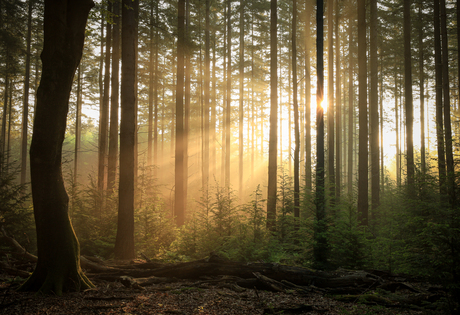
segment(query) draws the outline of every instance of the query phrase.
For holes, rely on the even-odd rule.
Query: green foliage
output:
[[[26,191],[28,186],[26,185],[17,184],[16,180],[19,174],[19,168],[10,165],[8,170],[2,168],[3,172],[0,173],[0,227],[3,228],[21,244],[26,247],[29,251],[34,249],[35,239],[35,229],[33,219],[33,214],[30,202],[30,196]]]
[[[358,226],[357,219],[357,209],[351,198],[349,198],[337,205],[334,212],[335,216],[328,232],[331,252],[330,255],[330,261],[333,266],[354,269],[358,269],[363,268],[366,264],[366,254],[367,250],[366,245],[366,232],[363,228]]]

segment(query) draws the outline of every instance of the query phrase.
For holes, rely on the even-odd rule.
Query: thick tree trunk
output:
[[[327,244],[326,231],[327,226],[326,221],[325,194],[325,180],[324,169],[325,165],[324,150],[324,114],[322,104],[324,93],[324,82],[323,31],[323,0],[317,0],[317,87],[316,98],[317,104],[316,117],[317,133],[316,137],[317,149],[316,180],[316,194],[315,198],[316,208],[316,218],[314,236],[315,241],[314,254],[315,265],[320,268],[324,268],[327,262],[328,246]]]
[[[114,251],[116,259],[131,259],[135,257],[134,246],[134,209],[135,165],[136,103],[136,59],[137,49],[136,45],[138,0],[122,0],[122,54],[121,109],[120,136],[120,159],[119,202],[117,232]]]
[[[38,260],[36,268],[30,278],[22,285],[21,290],[60,294],[65,291],[81,290],[91,287],[91,283],[81,271],[80,264],[79,244],[69,219],[68,208],[68,196],[65,190],[61,167],[62,145],[65,134],[69,98],[74,75],[82,55],[86,23],[89,11],[94,4],[91,0],[79,1],[67,1],[45,0],[44,48],[41,56],[43,69],[40,85],[37,94],[37,103],[30,154],[32,190],[37,236]]]

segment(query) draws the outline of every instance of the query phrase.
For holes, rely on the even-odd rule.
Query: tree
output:
[[[108,131],[109,115],[110,68],[111,54],[111,44],[112,39],[111,24],[106,21],[105,60],[104,64],[105,68],[104,70],[103,93],[102,102],[100,108],[99,133],[98,168],[98,189],[101,193],[107,186],[106,168]],[[107,11],[110,15],[112,5],[109,1]],[[104,200],[102,204],[104,204]]]
[[[112,66],[111,90],[110,115],[109,138],[107,177],[107,188],[109,195],[112,191],[115,183],[117,169],[118,149],[118,121],[119,99],[119,71],[120,49],[120,0],[118,0],[113,3],[113,22],[112,29],[113,37]]]
[[[337,203],[340,200],[342,175],[342,99],[341,92],[342,94],[341,83],[341,67],[340,44],[340,37],[339,30],[340,14],[339,1],[337,0],[335,2],[335,7],[336,15],[335,19],[336,47],[336,114],[336,166],[335,189],[335,196]]]
[[[115,244],[115,259],[132,259],[135,257],[134,246],[134,207],[135,153],[136,113],[136,84],[137,24],[138,0],[122,0],[122,49],[121,58],[122,62],[121,73],[121,111],[120,134],[120,161],[119,159],[120,168],[118,217],[117,232]]]
[[[375,209],[379,206],[380,200],[380,188],[379,155],[379,131],[378,102],[378,67],[377,44],[378,37],[377,22],[377,0],[371,0],[370,11],[370,69],[371,73],[370,78],[370,92],[369,107],[370,129],[370,142],[371,186],[371,198],[372,215],[375,215]]]
[[[323,0],[317,0],[317,90],[316,94],[317,108],[316,114],[317,134],[316,138],[317,148],[316,183],[316,194],[315,198],[316,208],[316,218],[314,236],[315,241],[314,252],[314,256],[315,264],[321,268],[327,263],[327,253],[326,220],[325,197],[325,180],[324,169],[325,165],[324,150],[324,114],[322,106],[322,103],[324,95],[324,80],[323,33]]]
[[[294,162],[294,216],[298,218],[300,215],[300,135],[299,118],[299,114],[297,88],[297,44],[296,38],[297,34],[297,0],[293,0],[293,4],[292,35],[292,65],[293,87],[293,103],[294,117],[295,139]]]
[[[368,221],[368,144],[367,91],[367,82],[366,37],[366,13],[365,0],[358,0],[358,72],[359,94],[359,154],[358,177],[358,219],[361,225],[367,225]]]
[[[276,217],[277,185],[277,132],[278,110],[278,96],[277,91],[278,87],[277,64],[277,0],[271,0],[270,5],[270,119],[269,142],[269,153],[268,176],[267,212],[267,227],[270,229],[274,229]]]
[[[312,188],[312,180],[311,157],[311,102],[310,104],[311,96],[311,82],[310,49],[311,41],[310,28],[311,28],[310,24],[311,12],[310,8],[313,4],[308,0],[307,0],[305,6],[306,24],[305,31],[305,91],[306,89],[305,98],[305,178],[305,186],[308,192],[310,192]]]
[[[209,123],[210,97],[210,0],[206,0],[205,27],[205,69],[204,106],[204,140],[203,148],[204,146],[203,165],[203,189],[206,190],[208,189],[209,175],[209,164],[210,152],[209,148],[210,144],[209,131],[210,128]]]
[[[43,68],[40,84],[37,94],[37,102],[30,154],[32,192],[37,235],[38,260],[34,272],[20,288],[24,291],[39,291],[43,293],[53,293],[59,295],[66,291],[79,291],[93,286],[80,269],[80,259],[79,244],[69,218],[68,209],[68,196],[65,190],[61,167],[62,149],[65,133],[70,92],[74,75],[82,55],[87,17],[94,4],[92,0],[70,1],[45,0],[44,45],[41,56]]]
[[[239,61],[239,155],[239,193],[240,199],[242,199],[243,193],[243,155],[244,157],[243,148],[243,134],[244,112],[243,102],[244,92],[244,0],[240,0],[240,38]]]
[[[328,93],[327,104],[328,108],[327,113],[327,121],[328,147],[327,151],[328,157],[328,185],[329,195],[331,199],[331,203],[335,203],[335,174],[334,151],[335,138],[334,135],[334,75],[333,66],[334,62],[333,45],[333,8],[334,0],[327,0],[327,22],[328,42],[327,40],[328,50],[328,87],[327,85]]]
[[[24,91],[23,115],[22,118],[22,131],[21,154],[21,184],[24,185],[26,181],[27,160],[28,134],[28,126],[29,104],[30,63],[31,47],[32,16],[33,6],[33,0],[29,0],[28,3],[27,35],[26,42],[26,55]]]
[[[350,14],[349,20],[348,33],[348,59],[349,65],[348,80],[349,84],[348,89],[349,94],[348,101],[348,142],[347,140],[348,148],[348,154],[347,161],[348,159],[347,178],[348,194],[351,198],[353,191],[353,147],[354,115],[354,86],[353,82],[354,66],[354,60],[352,55],[353,39],[353,32],[352,23],[354,20],[354,14]]]
[[[407,183],[410,195],[413,197],[414,191],[414,175],[415,171],[414,160],[413,133],[413,107],[412,84],[412,73],[411,50],[411,23],[410,8],[411,0],[404,0],[404,51],[405,79],[404,83],[405,87],[405,103],[406,125],[407,167]]]
[[[442,84],[444,99],[443,109],[444,111],[444,118],[446,154],[447,178],[447,192],[449,196],[449,202],[452,207],[456,207],[455,182],[455,174],[453,152],[453,145],[451,121],[450,98],[449,73],[449,66],[447,26],[446,1],[442,0],[440,2],[440,17],[441,27],[442,49]]]
[[[435,67],[435,84],[436,128],[437,143],[438,163],[439,185],[441,194],[445,194],[446,170],[446,165],[444,141],[443,113],[442,98],[442,87],[443,89],[442,80],[443,80],[441,46],[441,41],[440,12],[439,14],[440,7],[439,0],[434,0],[434,33]]]
[[[176,97],[176,136],[175,159],[175,208],[176,224],[179,226],[183,225],[185,220],[185,203],[183,194],[184,186],[184,161],[183,116],[183,112],[184,75],[184,68],[185,42],[185,0],[179,0],[178,7],[178,30],[177,53],[177,74]]]

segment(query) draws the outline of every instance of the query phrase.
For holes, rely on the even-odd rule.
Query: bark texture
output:
[[[59,294],[65,291],[71,291],[89,288],[92,284],[81,271],[80,266],[79,244],[70,221],[68,211],[68,196],[65,190],[61,167],[62,145],[64,139],[68,109],[68,104],[73,78],[82,55],[86,23],[89,11],[94,4],[92,0],[72,1],[45,0],[44,35],[44,48],[41,56],[43,67],[40,85],[37,94],[37,102],[31,147],[30,151],[32,192],[37,234],[38,260],[35,270],[31,276],[22,286],[22,290]]]

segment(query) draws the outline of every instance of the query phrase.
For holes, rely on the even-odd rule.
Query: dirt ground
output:
[[[45,296],[34,293],[22,293],[15,290],[20,283],[4,281],[0,285],[0,314],[16,315],[43,314],[169,314],[208,314],[212,315],[231,314],[239,315],[248,314],[418,314],[446,314],[445,311],[412,306],[405,306],[394,303],[385,306],[358,299],[346,302],[339,301],[331,296],[317,293],[300,294],[296,292],[284,293],[247,289],[242,292],[236,292],[222,285],[216,284],[201,283],[194,281],[179,281],[174,283],[153,285],[144,287],[130,288],[118,282],[108,282],[98,280],[94,282],[96,288],[77,293],[68,293],[61,296]]]

